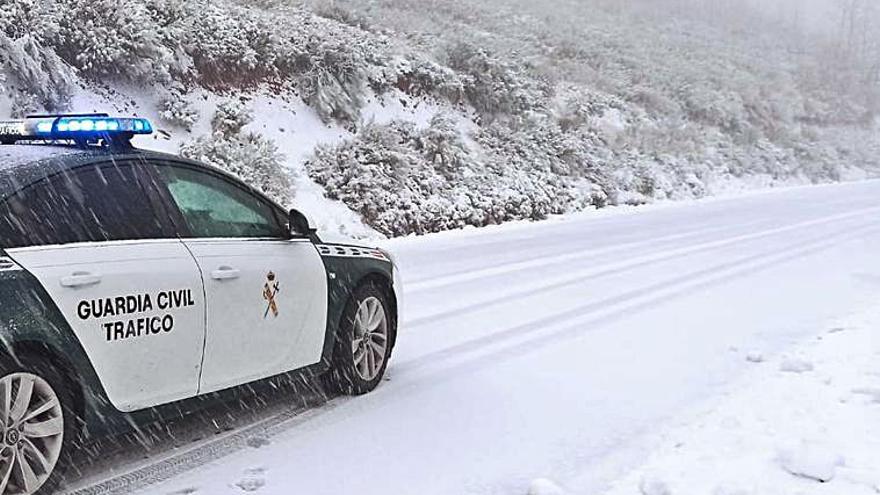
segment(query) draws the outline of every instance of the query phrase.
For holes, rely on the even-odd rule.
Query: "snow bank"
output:
[[[705,407],[688,419],[681,420],[682,426],[662,433],[663,446],[650,454],[641,466],[624,475],[608,489],[605,495],[685,495],[700,494],[723,495],[812,494],[866,495],[880,493],[880,411],[876,401],[880,383],[880,310],[873,309],[865,313],[828,325],[828,332],[801,346],[795,358],[758,359],[759,353],[752,351],[746,357],[756,364],[749,375],[724,398]]]
[[[792,475],[824,483],[829,482],[834,478],[838,466],[844,465],[845,461],[843,457],[826,447],[805,442],[803,442],[798,447],[782,451],[780,458],[780,462],[783,468]]]
[[[532,481],[527,495],[566,495],[566,492],[562,488],[552,481],[544,478],[540,478]]]

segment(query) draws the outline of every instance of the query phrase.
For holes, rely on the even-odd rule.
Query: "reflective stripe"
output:
[[[15,271],[21,271],[22,269],[15,261],[8,257],[0,257],[0,272]]]
[[[369,248],[353,246],[339,245],[317,244],[316,247],[321,255],[325,257],[345,257],[364,258],[377,259],[391,262],[388,258],[381,250],[374,248]]]

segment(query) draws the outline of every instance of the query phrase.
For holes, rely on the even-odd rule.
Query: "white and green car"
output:
[[[302,213],[286,210],[239,180],[210,166],[177,157],[134,149],[129,142],[134,135],[153,132],[148,120],[100,115],[66,115],[0,122],[0,371],[0,495],[51,493],[79,441],[104,431],[109,417],[137,419],[139,414],[291,372],[323,373],[332,389],[345,394],[362,394],[375,388],[383,376],[395,342],[398,305],[397,269],[388,253],[375,248],[323,243]]]

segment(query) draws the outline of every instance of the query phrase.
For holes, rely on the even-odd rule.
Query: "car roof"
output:
[[[233,174],[214,166],[175,155],[131,147],[80,147],[71,145],[21,144],[1,144],[0,149],[0,202],[23,188],[40,180],[84,165],[119,160],[160,160],[186,164],[222,175],[239,184],[283,210],[283,206],[254,187],[244,182]]]
[[[56,174],[91,163],[118,160],[162,159],[195,163],[175,156],[162,153],[132,148],[81,147],[62,145],[27,144],[0,145],[0,198],[5,198],[27,185]]]

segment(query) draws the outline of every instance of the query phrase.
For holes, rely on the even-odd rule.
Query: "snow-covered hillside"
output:
[[[313,1],[302,7],[287,1],[236,2],[232,0],[52,0],[37,3],[5,0],[0,2],[0,58],[4,90],[0,113],[14,116],[43,111],[107,111],[145,115],[157,121],[162,132],[140,145],[186,154],[231,170],[284,202],[294,203],[316,217],[323,230],[358,237],[419,233],[527,219],[610,205],[697,197],[740,189],[864,178],[880,173],[880,141],[876,119],[880,90],[860,71],[858,61],[820,41],[804,47],[793,36],[755,18],[735,25],[718,24],[694,13],[693,0],[666,0],[662,3],[554,0],[548,2],[443,0]]]

